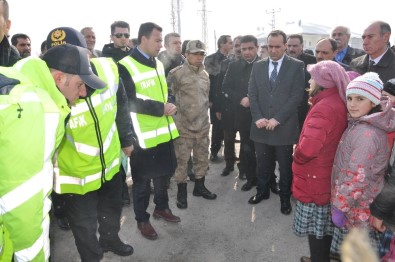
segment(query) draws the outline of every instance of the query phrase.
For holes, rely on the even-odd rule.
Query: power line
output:
[[[275,13],[281,12],[281,8],[280,8],[277,10],[272,9],[272,11],[267,11],[266,9],[266,14],[272,14],[271,24],[270,22],[269,26],[270,24],[272,28],[272,31],[275,30],[276,26],[275,27],[276,22]]]

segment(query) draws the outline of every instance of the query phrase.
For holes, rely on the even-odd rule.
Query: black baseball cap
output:
[[[94,74],[91,67],[89,59],[89,51],[85,48],[84,48],[69,44],[63,44],[49,49],[42,58],[46,63],[49,68],[56,69],[65,73],[77,75],[83,80],[85,84],[94,89],[100,89],[104,88],[107,84]]]
[[[87,48],[87,46],[86,41],[83,35],[78,31],[73,28],[69,27],[57,27],[49,32],[47,39],[46,45],[48,50],[53,47],[60,45],[66,44],[70,44],[82,47]]]

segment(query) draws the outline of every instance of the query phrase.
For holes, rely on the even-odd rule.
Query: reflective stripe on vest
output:
[[[44,219],[42,225],[43,231],[39,238],[37,240],[31,247],[15,252],[16,261],[33,261],[33,260],[42,249],[47,262],[48,258],[49,260],[50,250],[50,243],[48,237],[49,236],[50,220],[48,214]]]
[[[127,56],[120,61],[119,63],[125,66],[134,81],[136,93],[136,97],[145,100],[154,100],[163,103],[167,103],[168,88],[166,82],[163,64],[158,60],[156,60],[157,67],[156,69],[142,64],[136,61],[133,57]],[[138,138],[139,146],[144,149],[156,147],[159,144],[167,142],[178,137],[179,135],[172,117],[164,115],[160,117],[132,112],[130,113],[132,120],[134,129]]]
[[[52,160],[58,137],[62,137],[64,129],[59,129],[60,117],[60,111],[47,92],[31,83],[14,68],[0,68],[0,73],[14,79],[20,80],[20,84],[13,87],[9,94],[0,96],[0,131],[0,139],[3,143],[0,148],[0,175],[2,180],[0,188],[0,220],[4,229],[10,234],[5,241],[12,241],[15,261],[34,261],[38,259],[43,260],[49,258],[49,219],[48,214],[52,204],[48,196],[52,190],[53,180],[53,169]],[[31,224],[22,223],[21,214],[28,215]],[[33,154],[26,153],[26,148]],[[36,67],[36,73],[41,73]],[[20,249],[22,244],[25,249]]]
[[[57,169],[59,168],[55,167],[55,171],[56,175],[55,180],[59,181],[58,182],[57,184],[63,184],[84,186],[94,181],[102,179],[101,178],[101,172],[94,174],[86,176],[83,178],[79,178],[71,176],[61,175],[63,176],[58,176],[57,173],[59,173]],[[116,174],[119,170],[120,161],[118,157],[106,168],[105,172],[108,173],[116,168]]]
[[[102,184],[102,180],[111,180],[114,175],[119,172],[121,151],[118,133],[115,121],[117,109],[117,94],[119,79],[117,67],[111,58],[94,58],[90,60],[94,65],[99,77],[108,84],[104,89],[96,90],[89,98],[77,100],[76,105],[71,108],[71,116],[67,124],[66,133],[59,150],[57,159],[58,166],[55,170],[55,191],[59,193],[67,193],[84,194],[99,189]]]

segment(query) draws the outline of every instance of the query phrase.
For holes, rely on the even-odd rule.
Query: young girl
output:
[[[338,254],[343,237],[352,227],[365,228],[369,230],[369,235],[373,245],[377,246],[379,239],[379,233],[369,225],[370,212],[369,205],[382,189],[389,156],[389,147],[386,132],[394,130],[395,125],[391,119],[393,115],[391,111],[391,104],[386,101],[380,101],[383,84],[377,73],[369,72],[350,81],[346,91],[347,101],[347,109],[349,113],[348,127],[341,138],[336,154],[332,174],[332,190],[331,194],[332,214],[332,220],[336,226],[331,247],[331,252]]]
[[[299,141],[295,149],[292,168],[293,172],[293,181],[292,188],[293,196],[297,200],[293,226],[294,233],[299,236],[308,236],[310,252],[310,258],[303,256],[300,261],[305,262],[309,261],[316,262],[330,262],[330,249],[334,227],[331,221],[330,206],[331,182],[331,172],[338,143],[347,125],[346,88],[350,80],[346,72],[338,63],[331,61],[323,61],[316,64],[308,65],[307,69],[311,76],[309,93],[311,106],[303,126]]]

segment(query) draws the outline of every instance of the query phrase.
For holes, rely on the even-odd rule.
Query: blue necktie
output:
[[[277,68],[278,62],[273,61],[272,63],[274,67],[274,68],[271,73],[270,78],[271,90],[273,90],[276,86],[276,79],[278,74],[277,73]]]

